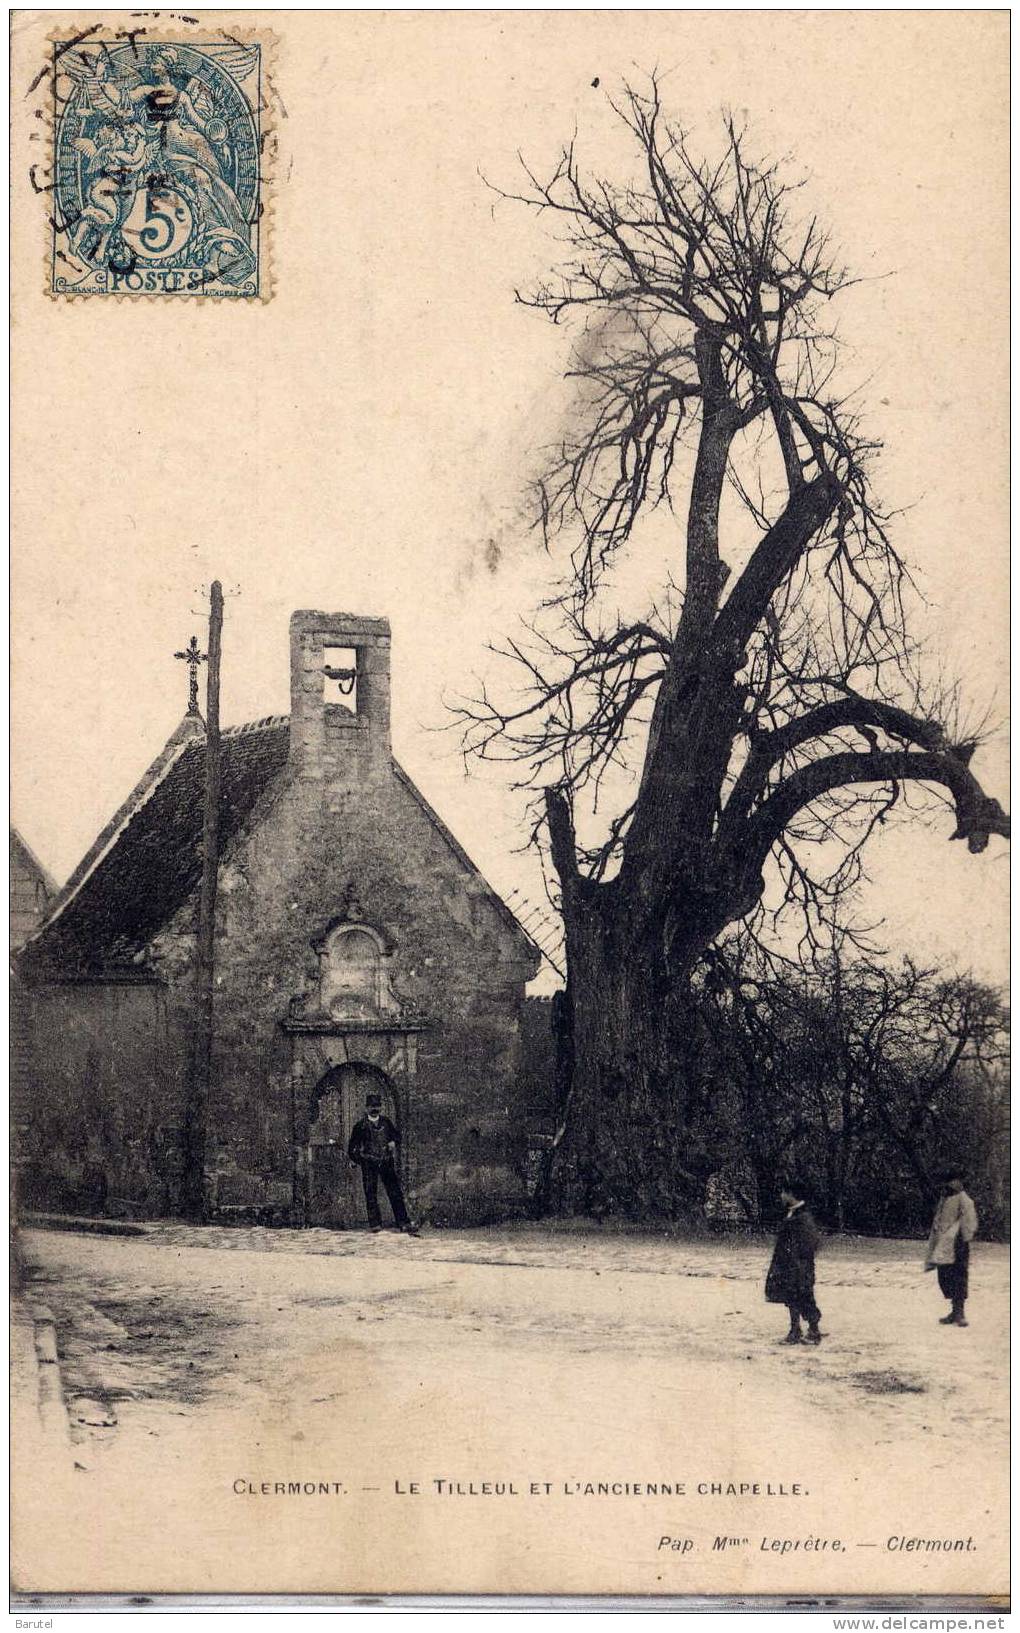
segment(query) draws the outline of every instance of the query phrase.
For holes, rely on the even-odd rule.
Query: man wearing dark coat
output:
[[[396,1168],[396,1160],[399,1144],[399,1131],[387,1116],[382,1114],[382,1101],[379,1093],[369,1093],[366,1098],[366,1114],[355,1123],[348,1146],[348,1156],[353,1165],[360,1166],[370,1229],[376,1233],[382,1228],[378,1197],[378,1183],[381,1178],[392,1210],[395,1224],[409,1235],[419,1235],[418,1230],[409,1217]]]
[[[766,1280],[765,1297],[768,1302],[786,1304],[791,1327],[783,1342],[790,1344],[819,1343],[824,1335],[819,1328],[821,1313],[814,1298],[815,1256],[820,1240],[820,1232],[806,1203],[807,1189],[799,1180],[786,1179],[779,1194],[787,1211],[778,1231],[773,1255]],[[801,1319],[808,1322],[806,1335],[802,1333]]]

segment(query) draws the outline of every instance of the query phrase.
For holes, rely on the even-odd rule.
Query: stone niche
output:
[[[293,999],[290,1008],[291,1021],[326,1022],[339,1026],[352,1022],[384,1023],[397,1020],[406,1010],[393,988],[391,971],[393,950],[378,930],[368,924],[344,920],[329,927],[324,936],[313,944],[318,960],[317,976],[310,991]]]

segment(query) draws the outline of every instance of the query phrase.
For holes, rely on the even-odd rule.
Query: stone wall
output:
[[[518,1106],[520,1115],[531,1134],[552,1136],[557,1128],[556,1083],[556,1044],[554,1014],[556,998],[544,995],[525,998],[521,1023],[521,1068],[519,1076]]]
[[[372,1033],[346,1038],[344,1057],[389,1068],[406,1107],[404,1135],[410,1189],[417,1208],[434,1219],[464,1219],[504,1213],[524,1203],[516,1097],[520,1063],[520,1015],[533,961],[477,876],[470,874],[403,781],[388,768],[367,789],[332,789],[322,801],[295,775],[271,795],[222,867],[218,908],[216,1025],[208,1149],[212,1201],[230,1207],[281,1206],[291,1195],[296,1133],[303,1121],[303,1099],[314,1087],[316,1056],[299,1033],[286,1031],[295,999],[313,1004],[321,970],[317,944],[338,921],[368,925],[385,941],[390,982],[402,1016],[416,1020],[412,1073],[395,1057],[392,1037],[382,1060]],[[171,1006],[187,1007],[191,939],[190,907],[152,948],[152,961],[171,989]],[[301,1081],[295,1082],[295,1059],[302,1065]]]
[[[51,886],[40,867],[16,834],[12,831],[9,836],[9,933],[11,950],[18,948],[35,932],[47,911],[51,900]]]
[[[180,1169],[180,1129],[185,1041],[170,1024],[165,993],[155,985],[87,983],[21,989],[22,1013],[32,1059],[32,1073],[22,1117],[18,1156],[20,1201],[25,1208],[164,1216],[176,1211]]]

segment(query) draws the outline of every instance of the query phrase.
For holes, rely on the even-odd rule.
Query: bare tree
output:
[[[839,1086],[838,1113],[828,1124],[829,1169],[833,1176],[833,1215],[841,1228],[854,1192],[869,1191],[897,1166],[914,1181],[922,1205],[936,1193],[938,1166],[953,1158],[959,1159],[960,1101],[974,1102],[974,1087],[999,1075],[1008,1057],[1008,1015],[1001,995],[967,975],[950,975],[919,967],[908,957],[897,968],[864,959],[843,970],[834,958],[823,975],[824,1006],[837,1067],[832,1077]],[[994,1163],[995,1152],[988,1145],[980,1152],[982,1169]],[[872,1221],[882,1213],[873,1203],[868,1210]],[[975,1155],[980,1143],[973,1138],[969,1143]]]
[[[519,670],[509,701],[487,691],[462,709],[468,750],[518,762],[536,796],[535,837],[549,849],[564,919],[573,1042],[569,1150],[578,1166],[614,1194],[614,1151],[649,1120],[683,1129],[690,1118],[683,1063],[688,986],[698,958],[726,926],[799,905],[809,940],[818,942],[830,904],[858,877],[867,836],[916,787],[955,810],[955,837],[979,851],[1009,823],[970,771],[976,738],[960,741],[944,702],[920,684],[904,615],[907,575],[871,481],[878,446],[836,378],[840,348],[828,314],[852,281],[779,165],[751,160],[743,132],[725,121],[719,158],[702,160],[663,110],[655,80],[646,94],[629,89],[614,109],[634,143],[635,175],[619,182],[584,174],[572,143],[546,180],[528,168],[516,200],[553,223],[561,250],[557,271],[520,299],[554,321],[579,327],[570,372],[577,398],[576,419],[535,486],[537,520],[549,548],[569,555],[556,589],[505,651]],[[677,529],[676,564],[636,616],[620,614],[619,569],[656,527]],[[766,890],[766,864],[776,866],[777,890]],[[723,546],[720,515],[736,518]]]
[[[705,960],[696,991],[708,1017],[707,1042],[698,1069],[715,1077],[720,1116],[730,1124],[718,1140],[726,1186],[740,1196],[749,1217],[757,1223],[774,1203],[784,1168],[815,1180],[820,1211],[834,1226],[918,1228],[929,1210],[940,1166],[951,1158],[969,1163],[976,1188],[998,1202],[1008,1154],[1000,1135],[1007,1102],[1003,1074],[1008,1058],[1008,1014],[1000,993],[968,976],[921,968],[907,957],[896,964],[853,955],[845,942],[818,968],[803,972],[773,967],[746,933],[725,937]]]

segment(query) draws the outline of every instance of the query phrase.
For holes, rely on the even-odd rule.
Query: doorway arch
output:
[[[331,1066],[316,1083],[311,1093],[307,1155],[309,1224],[338,1227],[361,1223],[364,1210],[359,1172],[350,1166],[346,1151],[355,1124],[364,1113],[367,1093],[379,1093],[384,1113],[401,1129],[399,1096],[393,1081],[382,1069],[367,1062],[353,1061]]]

